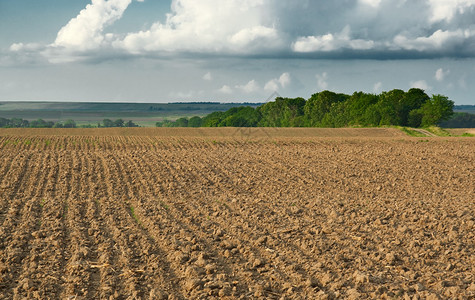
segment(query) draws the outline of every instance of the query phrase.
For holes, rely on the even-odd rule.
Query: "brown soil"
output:
[[[186,137],[207,137],[232,138],[243,137],[264,138],[275,137],[279,138],[288,137],[398,137],[407,136],[402,131],[392,128],[242,128],[222,127],[220,128],[99,128],[83,129],[79,128],[69,129],[42,129],[36,128],[28,129],[18,128],[4,129],[0,128],[0,136],[20,136],[31,135],[42,136],[46,135],[61,136],[138,136]]]
[[[145,130],[139,135],[139,131],[70,136],[52,131],[42,132],[25,130],[17,134],[0,132],[0,299],[215,299],[363,299],[367,298],[446,299],[474,299],[475,293],[475,140],[470,138],[408,138],[391,129],[374,137],[361,137],[371,131],[356,130],[336,131],[334,136],[298,131],[253,132],[208,130],[201,136],[194,131],[172,131],[174,135]]]
[[[446,129],[448,132],[454,135],[472,134],[475,135],[475,128],[458,128],[456,129]]]

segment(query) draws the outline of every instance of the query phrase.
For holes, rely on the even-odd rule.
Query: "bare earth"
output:
[[[475,135],[475,128],[467,128],[463,129],[447,129],[451,134],[458,135],[462,135],[466,133],[467,134],[471,134]]]
[[[475,299],[475,138],[411,138],[394,129],[266,129],[243,130],[239,129],[138,129],[118,130],[0,130],[0,299],[297,299],[355,299],[378,298],[429,299]]]

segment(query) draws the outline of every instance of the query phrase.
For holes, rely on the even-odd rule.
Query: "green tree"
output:
[[[38,119],[30,122],[30,127],[33,128],[51,128],[54,126],[54,122],[50,121],[46,121],[42,119]]]
[[[283,103],[283,98],[279,97],[272,102],[268,102],[262,105],[258,108],[258,112],[262,117],[259,123],[259,126],[266,127],[281,127],[281,116],[283,108],[282,109]]]
[[[165,119],[164,120],[160,122],[156,122],[156,127],[173,127],[174,124],[175,123],[169,120]]]
[[[3,128],[8,126],[10,121],[11,120],[9,120],[5,118],[0,118],[0,127],[2,127]]]
[[[411,118],[411,111],[421,108],[424,103],[429,100],[429,96],[421,89],[415,88],[411,88],[405,95],[399,108],[399,117],[401,126],[408,126],[410,121],[414,122],[414,117],[415,115],[414,112]]]
[[[10,119],[8,127],[19,128],[25,128],[30,127],[30,122],[27,120],[26,120],[19,118],[14,118]]]
[[[114,121],[113,127],[124,127],[125,122],[124,121],[123,119],[118,119]]]
[[[448,97],[439,94],[437,95],[433,95],[429,100],[424,103],[420,109],[422,116],[421,126],[430,126],[435,125],[442,121],[448,120],[453,114],[454,101],[448,99]]]
[[[221,122],[219,126],[238,127],[256,127],[260,119],[260,115],[258,111],[251,107],[247,106],[238,107],[232,108],[225,112],[223,121]]]
[[[218,127],[222,120],[224,116],[224,112],[220,112],[218,111],[219,112],[214,112],[208,115],[202,119],[202,126],[205,127]]]
[[[77,126],[76,127],[76,122],[74,120],[70,119],[69,119],[65,121],[63,125],[64,128],[76,128]]]
[[[415,109],[411,111],[410,112],[408,118],[408,123],[407,121],[408,126],[418,128],[416,127],[420,127],[422,122],[423,114],[421,109]]]
[[[303,118],[304,112],[304,107],[306,103],[306,100],[302,98],[284,98],[284,105],[282,115],[282,120],[281,125],[284,127],[294,127],[301,126]]]
[[[175,121],[175,127],[188,127],[188,119],[184,117],[182,118],[180,118]]]
[[[333,102],[329,110],[325,115],[319,124],[319,127],[323,127],[336,128],[344,127],[348,125],[349,121],[347,117],[347,113],[346,102]]]
[[[114,125],[115,125],[113,121],[109,119],[104,119],[102,123],[103,123],[103,127],[109,128],[110,127],[114,127]]]
[[[191,117],[188,122],[188,127],[201,127],[202,125],[202,119],[200,117],[196,116],[192,117]]]
[[[140,126],[136,124],[131,120],[127,121],[124,125],[126,127],[138,127]]]
[[[386,125],[401,125],[400,109],[401,105],[405,96],[405,92],[399,89],[395,89],[388,92],[384,92],[380,95],[377,107],[381,117],[379,124],[375,124],[376,126],[381,125],[379,126]]]
[[[376,126],[380,123],[373,123],[374,118],[373,114],[369,115],[368,108],[374,110],[376,106],[374,106],[380,99],[377,95],[360,92],[356,92],[346,100],[346,109],[344,113],[347,115],[348,123],[347,125],[357,125],[372,126]],[[376,114],[380,117],[380,113]],[[373,110],[371,113],[375,113]]]
[[[306,101],[303,109],[304,113],[305,125],[311,127],[322,126],[322,121],[325,115],[329,112],[332,107],[334,103],[342,102],[347,100],[349,96],[342,94],[338,94],[327,90],[319,93],[313,94],[310,99]]]
[[[261,118],[259,122],[259,126],[270,127],[288,127],[301,122],[301,121],[294,120],[304,115],[304,108],[306,101],[302,98],[285,98],[279,97],[273,102],[269,102],[259,107],[257,111],[260,114]]]

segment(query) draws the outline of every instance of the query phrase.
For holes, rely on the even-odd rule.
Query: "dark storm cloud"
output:
[[[347,0],[337,2],[315,1],[301,1],[276,4],[271,14],[277,16],[277,26],[286,38],[288,43],[292,43],[292,51],[291,56],[310,58],[333,58],[350,59],[354,58],[385,59],[407,59],[453,57],[475,57],[475,1],[454,1],[448,4],[443,1],[367,1]]]

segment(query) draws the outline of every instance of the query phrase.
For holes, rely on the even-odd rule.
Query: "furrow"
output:
[[[173,270],[169,266],[168,262],[163,258],[164,254],[157,246],[154,240],[145,233],[134,217],[131,201],[134,196],[123,179],[124,174],[120,165],[112,155],[102,159],[108,184],[117,184],[123,188],[120,189],[109,187],[108,191],[117,193],[110,193],[104,200],[104,209],[108,216],[107,210],[115,217],[109,219],[108,223],[112,225],[111,231],[114,239],[119,246],[120,252],[119,263],[121,266],[122,288],[119,294],[126,296],[135,296],[142,297],[157,294],[165,295],[169,293],[174,294],[179,297],[180,293],[176,288],[177,280]]]

